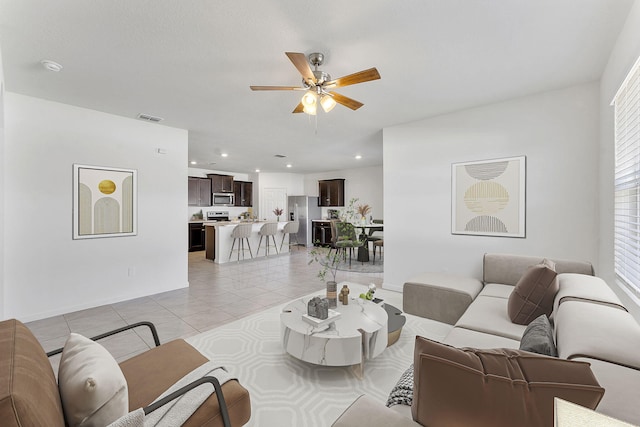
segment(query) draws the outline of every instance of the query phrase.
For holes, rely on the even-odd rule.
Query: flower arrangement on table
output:
[[[366,220],[366,216],[371,212],[371,207],[367,204],[363,205],[358,205],[357,210],[359,214],[363,220]]]
[[[280,216],[284,211],[284,210],[279,208],[275,208],[273,211],[273,213],[276,217],[277,220],[280,221]]]

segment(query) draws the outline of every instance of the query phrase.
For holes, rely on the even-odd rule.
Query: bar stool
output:
[[[295,244],[296,246],[299,245],[297,238],[297,234],[299,229],[299,221],[293,221],[291,222],[287,222],[284,227],[282,231],[283,235],[280,248],[280,252],[282,252],[283,243],[286,235],[289,234],[289,247],[292,245],[291,240],[294,236],[296,241]]]
[[[240,258],[240,252],[242,252],[243,260],[245,259],[244,253],[245,251],[244,244],[244,240],[246,240],[248,248],[251,258],[253,258],[250,246],[249,240],[252,230],[252,224],[238,224],[234,229],[231,234],[231,238],[234,238],[229,256],[230,261],[234,248],[235,244],[239,239],[237,252],[238,254],[238,262]]]
[[[269,237],[271,237],[277,254],[278,252],[277,244],[275,240],[275,235],[277,232],[278,223],[274,222],[269,222],[271,223],[266,223],[261,226],[259,233],[260,237],[259,244],[257,251],[257,254],[259,254],[259,251],[263,237],[266,237],[265,256],[268,256],[269,252],[270,243],[269,242]]]
[[[384,244],[384,241],[382,240],[377,240],[373,242],[373,262],[371,263],[375,264],[376,251],[379,247],[380,249],[380,257],[382,256],[382,252]]]

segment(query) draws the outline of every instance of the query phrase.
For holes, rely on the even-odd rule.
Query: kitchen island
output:
[[[229,262],[237,261],[237,257],[236,250],[238,246],[238,242],[236,242],[233,255],[230,260],[229,256],[233,242],[231,235],[235,226],[245,222],[231,221],[221,221],[219,222],[204,222],[205,228],[206,254],[206,258],[211,260],[218,264],[223,264]],[[249,241],[253,258],[264,257],[265,255],[266,235],[263,239],[259,254],[257,253],[258,245],[260,241],[259,231],[263,224],[269,221],[250,222],[252,223],[252,232]],[[278,232],[275,236],[278,252],[280,252],[280,245],[282,241],[282,230],[287,222],[278,222]],[[289,253],[289,235],[286,235],[282,248],[282,253]],[[273,246],[273,241],[270,237],[270,247],[269,252],[270,256],[275,256],[276,252]],[[244,259],[251,259],[247,249]],[[239,258],[242,259],[242,253]]]

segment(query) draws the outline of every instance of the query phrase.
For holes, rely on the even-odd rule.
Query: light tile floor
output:
[[[123,326],[144,320],[152,321],[158,330],[161,343],[172,339],[189,337],[267,308],[322,289],[324,285],[316,275],[319,269],[316,263],[309,264],[310,257],[305,249],[293,249],[292,253],[219,265],[205,259],[204,252],[190,252],[188,269],[189,287],[108,305],[101,306],[27,323],[46,351],[62,347],[71,331],[90,337]],[[119,362],[149,349],[153,344],[153,340],[147,328],[138,328],[100,341]],[[383,273],[366,274],[339,270],[337,280],[366,284],[373,283],[382,287]],[[49,358],[56,373],[60,355]]]

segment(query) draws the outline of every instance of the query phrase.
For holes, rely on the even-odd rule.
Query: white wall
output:
[[[399,289],[410,276],[423,271],[447,271],[480,277],[482,255],[486,252],[503,252],[592,261],[598,269],[598,210],[597,206],[598,176],[598,84],[592,83],[458,112],[385,129],[383,135],[385,209],[385,287]],[[451,163],[516,156],[527,156],[526,239],[451,235]]]
[[[384,219],[384,203],[383,178],[383,165],[378,166],[343,170],[312,174],[307,174],[304,178],[304,188],[305,194],[313,196],[319,196],[318,180],[333,179],[337,179],[341,178],[345,179],[345,204],[347,205],[352,198],[359,198],[355,206],[367,204],[371,207],[371,216],[377,219]],[[326,216],[327,208],[323,208],[323,216]]]
[[[610,104],[615,94],[632,66],[640,55],[640,1],[636,0],[632,8],[624,27],[620,34],[601,79],[600,90],[600,125],[599,168],[600,172],[599,181],[599,207],[601,238],[599,243],[600,275],[611,284],[616,283],[614,272],[613,256],[614,252],[613,217],[613,204],[614,196],[613,192],[614,172],[614,109]],[[633,301],[618,288],[614,288],[636,318],[640,320],[640,307],[638,307],[638,298]]]
[[[300,174],[288,173],[259,173],[257,178],[258,186],[257,203],[254,207],[254,211],[261,219],[265,218],[275,220],[275,215],[271,212],[265,212],[265,209],[258,209],[261,197],[262,198],[265,189],[272,189],[281,188],[286,190],[287,196],[294,195],[304,195],[304,176]],[[288,206],[280,206],[280,208],[284,209],[284,218],[286,218],[288,210]]]
[[[5,161],[5,317],[15,317],[27,321],[116,301],[125,300],[187,286],[187,260],[188,238],[186,227],[187,185],[187,131],[7,92],[5,96],[5,155],[10,161]],[[138,236],[79,240],[72,240],[72,167],[73,163],[138,169]],[[167,154],[156,154],[157,147],[165,149]]]

